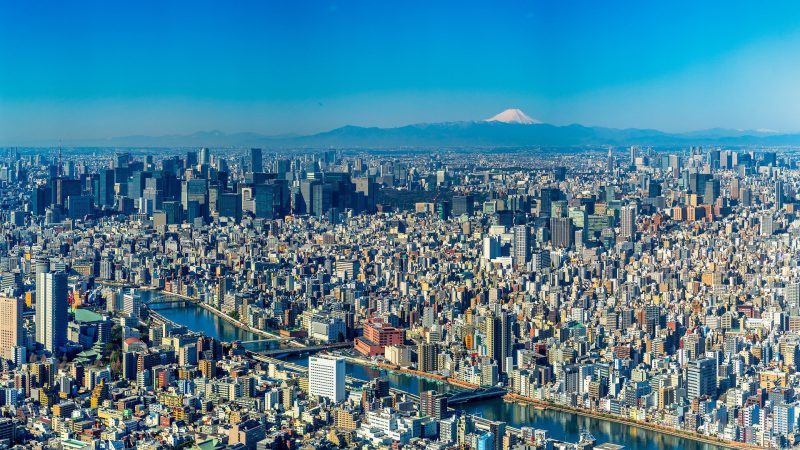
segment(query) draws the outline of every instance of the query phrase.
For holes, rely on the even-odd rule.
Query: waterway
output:
[[[505,402],[502,397],[470,403],[459,407],[466,412],[491,420],[504,422],[516,428],[527,426],[547,430],[552,438],[572,442],[578,442],[582,428],[589,430],[599,443],[610,442],[623,445],[628,449],[663,450],[679,448],[687,450],[722,450],[722,447],[625,425],[554,410],[543,410],[527,405]],[[260,337],[241,329],[194,304],[163,305],[156,305],[156,310],[165,317],[194,331],[200,332],[223,341],[256,341]],[[382,376],[388,378],[390,387],[417,395],[426,390],[445,392],[457,389],[447,384],[405,374],[367,367],[347,362],[346,367],[347,375],[360,380],[369,380]],[[307,367],[308,356],[292,356],[284,360]],[[266,340],[250,348],[256,350],[260,347],[273,348],[278,343]],[[141,291],[143,299],[167,294],[149,291]]]

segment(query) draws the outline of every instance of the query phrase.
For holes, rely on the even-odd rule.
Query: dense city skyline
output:
[[[0,2],[0,450],[743,450],[800,448],[800,84],[800,8],[793,2],[476,1],[270,1]]]
[[[542,122],[686,131],[717,127],[797,132],[799,121],[796,54],[800,46],[796,24],[800,14],[791,2],[760,4],[750,2],[645,4],[624,2],[599,5],[594,3],[507,2],[501,5],[470,2],[384,4],[368,2],[242,3],[233,8],[211,2],[140,2],[123,6],[88,2],[79,7],[57,3],[10,3],[3,4],[0,26],[0,141],[6,145],[24,145],[34,139],[88,139],[132,135],[182,134],[212,130],[280,135],[290,133],[308,134],[347,125],[388,127],[416,123],[483,119],[507,108],[521,108]]]

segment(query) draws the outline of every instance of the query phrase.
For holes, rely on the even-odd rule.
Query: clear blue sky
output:
[[[578,123],[619,127],[646,127],[674,131],[719,127],[800,131],[800,6],[793,2],[726,1],[722,2],[673,1],[669,2],[527,1],[494,2],[450,1],[133,1],[27,2],[0,0],[0,143],[23,142],[27,139],[90,138],[137,134],[189,133],[200,130],[249,131],[271,134],[316,132],[347,124],[390,126],[418,122],[482,119],[513,106],[541,120],[557,124]]]

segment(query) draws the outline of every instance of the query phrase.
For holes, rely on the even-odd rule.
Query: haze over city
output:
[[[519,108],[545,123],[628,128],[650,128],[671,132],[719,128],[800,132],[800,93],[798,89],[800,37],[796,28],[800,14],[791,2],[671,2],[655,4],[636,2],[435,2],[240,2],[235,9],[218,2],[140,2],[121,4],[89,1],[78,7],[60,2],[7,2],[0,20],[0,142],[9,145],[142,135],[188,134],[200,131],[253,132],[268,135],[310,134],[348,125],[391,127],[417,123],[482,120],[508,108]]]

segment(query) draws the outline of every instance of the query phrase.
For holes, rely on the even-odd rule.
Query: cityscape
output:
[[[525,2],[480,3],[278,2],[105,4],[91,1],[81,5],[0,4],[0,374],[0,449],[111,450],[301,450],[324,449],[459,450],[696,450],[800,448],[800,115],[795,62],[800,45],[800,8],[790,2],[662,5]]]

